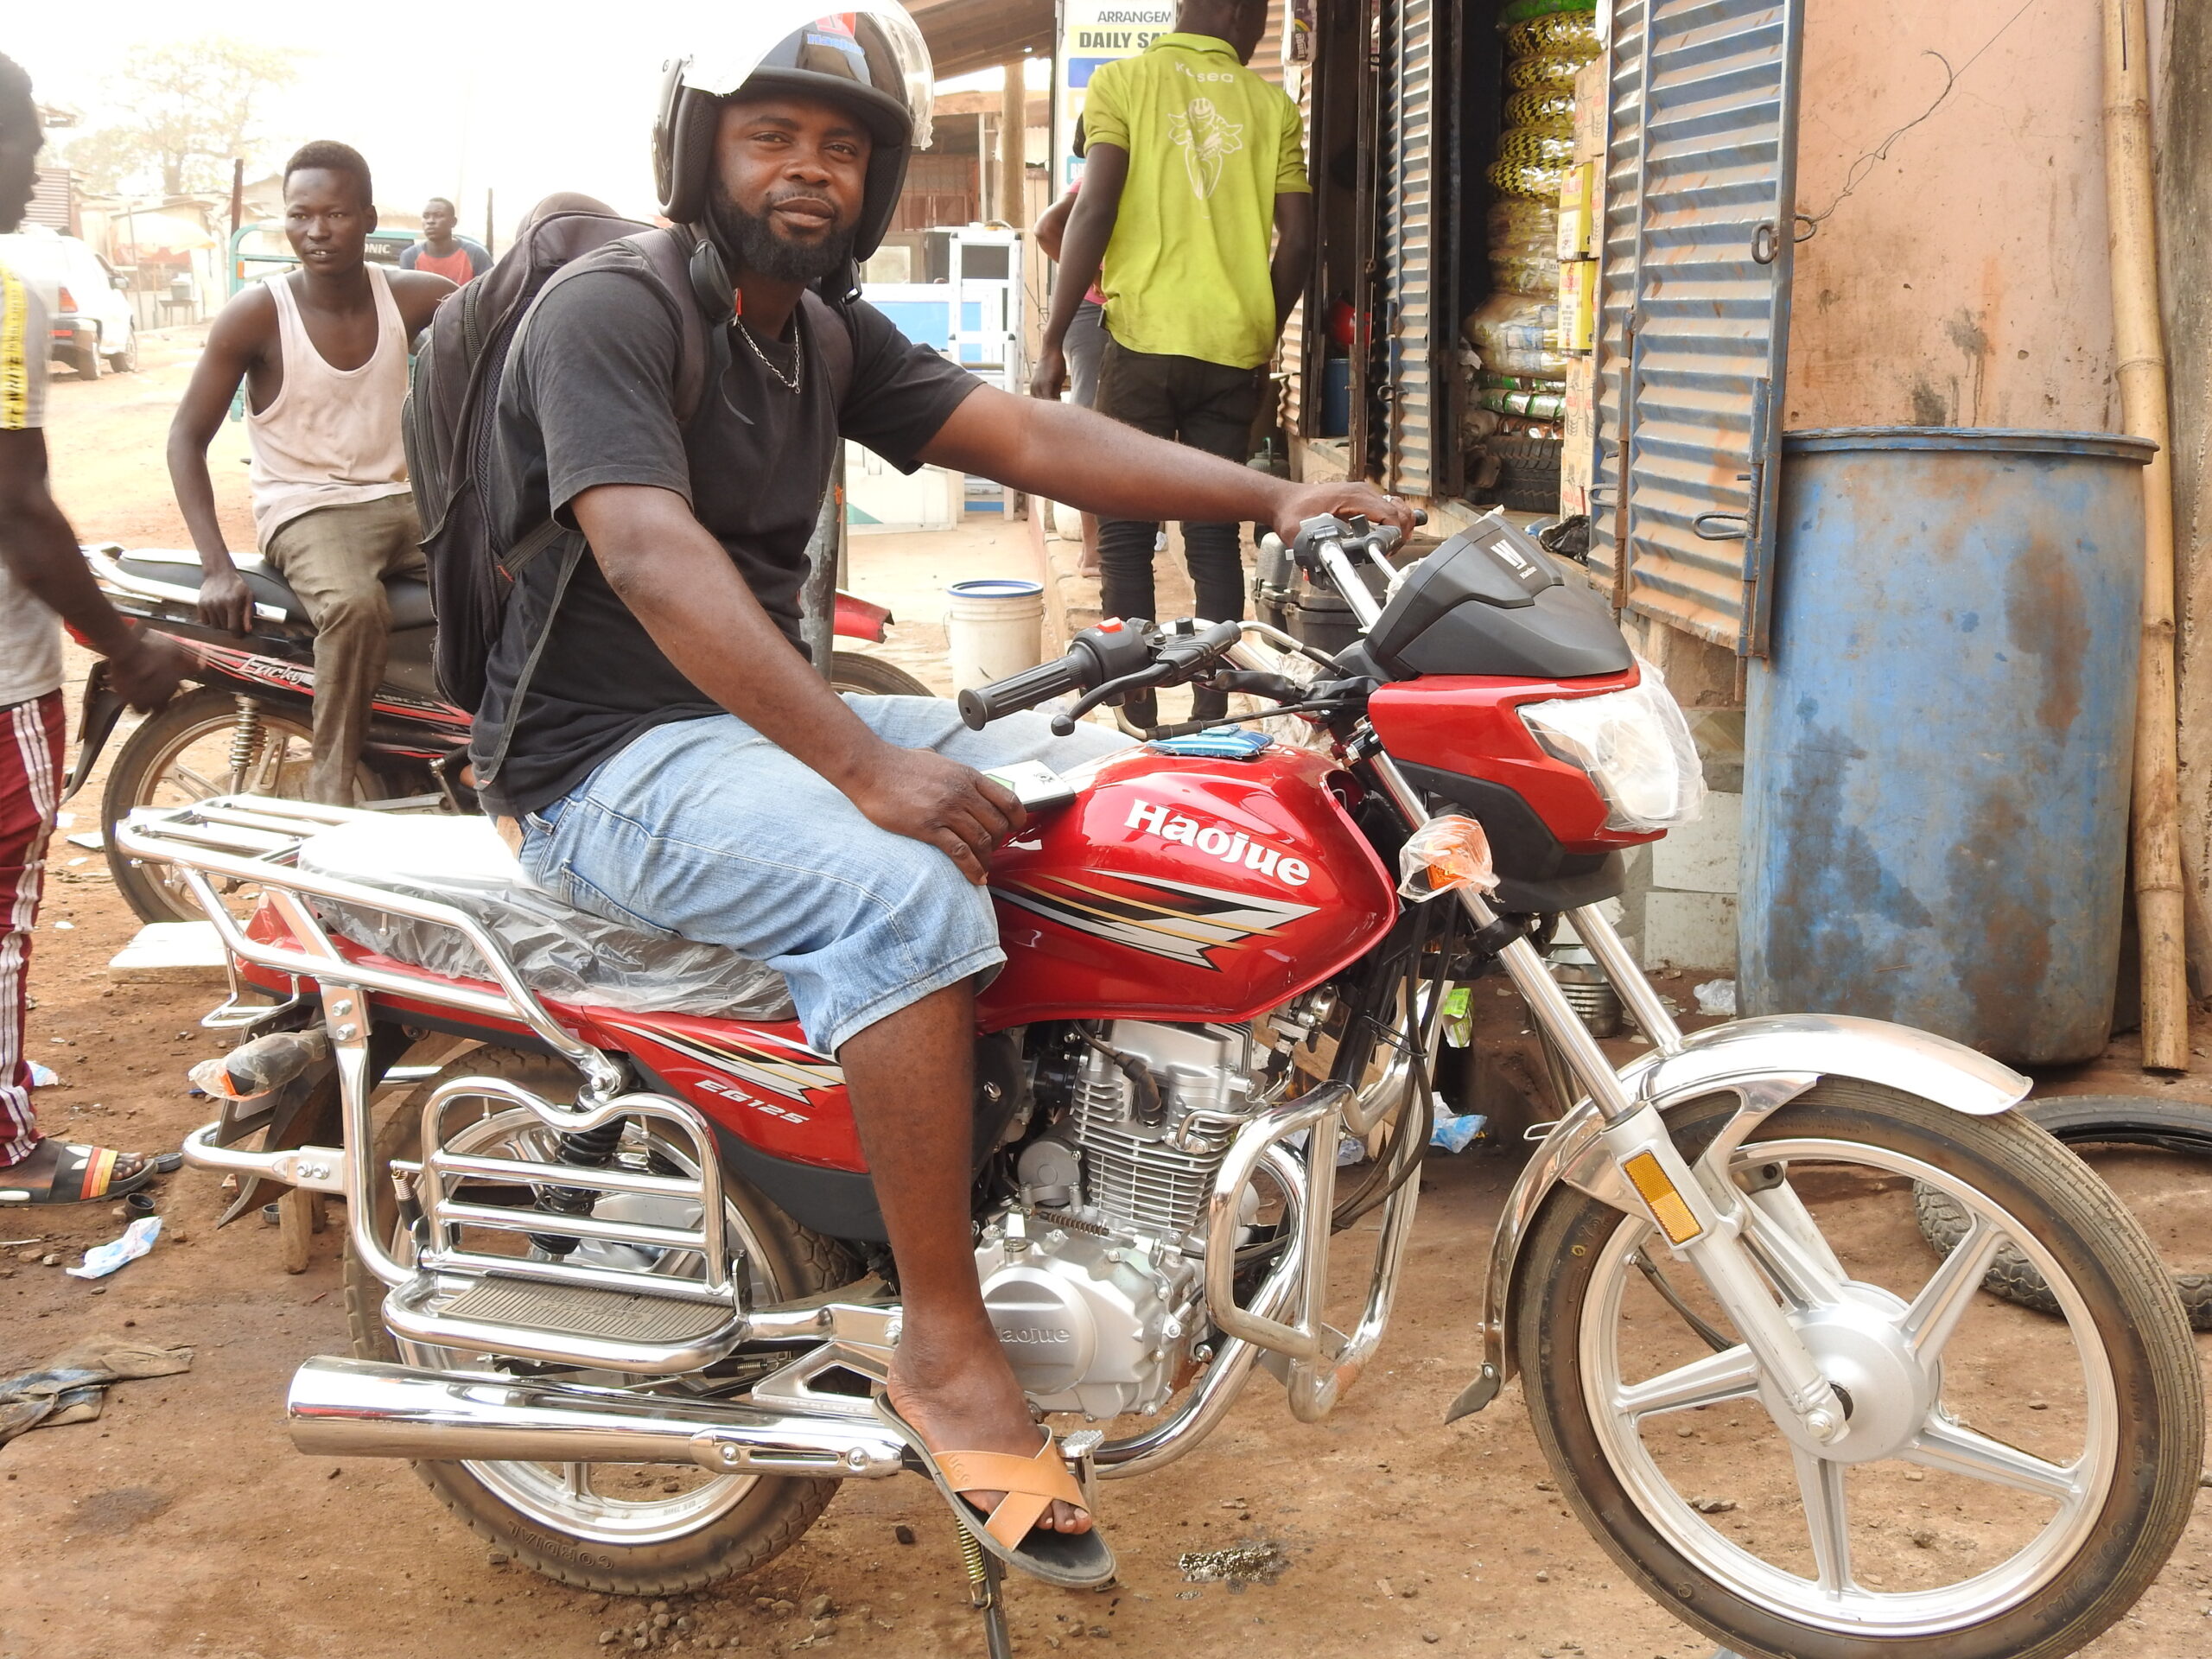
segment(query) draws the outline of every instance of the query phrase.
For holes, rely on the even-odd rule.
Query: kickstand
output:
[[[954,1522],[968,1578],[970,1604],[982,1614],[988,1659],[1013,1659],[1013,1650],[1005,1618],[1002,1567],[996,1557],[985,1551],[957,1521]]]

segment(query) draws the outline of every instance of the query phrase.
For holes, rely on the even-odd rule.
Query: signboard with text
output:
[[[1055,177],[1063,190],[1080,175],[1080,162],[1074,155],[1074,128],[1083,109],[1085,91],[1094,73],[1107,63],[1141,54],[1156,36],[1173,31],[1177,9],[1175,0],[1061,0],[1059,35],[1055,66],[1058,128],[1055,135]]]

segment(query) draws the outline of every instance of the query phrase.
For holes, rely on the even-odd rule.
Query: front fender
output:
[[[1744,1019],[1690,1034],[1674,1054],[1641,1056],[1619,1072],[1637,1098],[1665,1111],[1718,1091],[1732,1089],[1744,1096],[1743,1112],[1720,1139],[1731,1147],[1757,1120],[1826,1076],[1843,1077],[1908,1091],[1967,1115],[1993,1116],[2015,1106],[2031,1089],[2031,1080],[1962,1044],[1910,1027],[1850,1015],[1790,1014]],[[1483,1408],[1518,1369],[1507,1338],[1513,1319],[1521,1249],[1546,1197],[1563,1180],[1570,1179],[1611,1202],[1617,1201],[1611,1168],[1583,1169],[1605,1122],[1586,1098],[1552,1128],[1517,1180],[1497,1222],[1486,1277],[1482,1323],[1485,1359],[1481,1370],[1446,1414],[1447,1422]]]

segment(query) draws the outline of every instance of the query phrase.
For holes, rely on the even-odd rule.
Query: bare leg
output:
[[[1040,1435],[981,1301],[969,1219],[974,1021],[972,987],[964,980],[901,1010],[849,1039],[839,1052],[899,1273],[904,1328],[891,1368],[888,1390],[893,1404],[935,1451],[982,1451],[1027,1457],[1037,1452]],[[1056,1503],[1042,1523],[1067,1533],[1089,1530],[1090,1516],[1076,1507]],[[1001,1494],[971,1495],[987,1514]]]

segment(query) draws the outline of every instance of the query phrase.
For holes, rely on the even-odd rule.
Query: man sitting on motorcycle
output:
[[[473,755],[487,804],[520,823],[522,863],[533,879],[581,908],[639,926],[725,945],[782,971],[811,1044],[842,1064],[898,1271],[904,1325],[888,1383],[888,1413],[953,1489],[991,1512],[1020,1461],[1035,1459],[1001,1542],[1025,1567],[1059,1550],[1063,1583],[1091,1570],[1068,1557],[1091,1522],[1040,1435],[981,1302],[969,1218],[975,985],[1004,962],[985,880],[994,845],[1025,821],[1014,796],[976,768],[1037,757],[1066,766],[1122,744],[1099,727],[1057,741],[1037,715],[967,733],[949,702],[909,698],[839,698],[805,658],[798,622],[806,545],[842,439],[862,442],[902,468],[933,463],[1113,517],[1269,523],[1286,535],[1314,514],[1357,513],[1409,529],[1408,510],[1363,485],[1294,486],[1065,405],[1007,395],[906,339],[868,304],[826,306],[808,293],[818,283],[839,301],[890,222],[930,81],[918,30],[891,0],[826,16],[776,3],[730,24],[732,44],[685,60],[670,77],[656,142],[664,213],[700,239],[691,268],[711,346],[706,397],[687,426],[674,408],[682,330],[653,287],[610,270],[564,279],[531,314],[504,376],[485,502],[505,545],[552,518],[584,537],[592,556],[573,563],[548,556],[524,568],[492,660]],[[994,1454],[961,1470],[953,1452]]]
[[[199,611],[206,625],[244,633],[252,627],[253,596],[234,565],[215,505],[206,454],[243,381],[246,387],[253,513],[258,550],[298,595],[315,628],[313,756],[307,792],[315,801],[350,806],[372,702],[387,663],[391,615],[384,580],[422,574],[421,532],[407,477],[400,423],[409,379],[409,344],[454,283],[430,271],[390,271],[366,260],[366,238],[377,224],[369,168],[356,150],[321,140],[294,153],[283,174],[286,236],[302,265],[244,289],[219,313],[170,428],[167,459],[177,499],[204,567]]]

